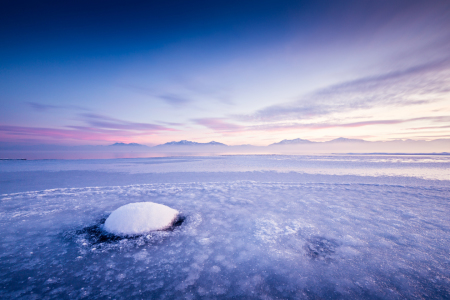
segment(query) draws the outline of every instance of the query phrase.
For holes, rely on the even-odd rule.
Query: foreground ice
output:
[[[59,299],[63,298],[80,299],[187,299],[213,298],[278,299],[405,299],[448,299],[450,295],[450,218],[449,187],[441,187],[376,184],[303,183],[234,181],[228,182],[153,184],[105,187],[65,188],[2,195],[0,217],[1,244],[0,249],[0,297],[4,299]],[[183,212],[187,219],[172,231],[159,231],[133,238],[105,238],[99,230],[111,211],[123,204],[146,201],[158,202]]]
[[[92,185],[100,182],[105,173],[126,173],[135,175],[148,173],[159,174],[156,178],[167,173],[182,173],[193,172],[197,173],[214,172],[251,172],[274,171],[284,173],[292,172],[314,174],[328,175],[385,176],[410,177],[439,180],[450,180],[450,155],[443,156],[431,155],[341,155],[319,156],[273,155],[237,155],[235,156],[178,157],[102,160],[60,160],[0,161],[0,171],[8,174],[23,172],[37,171],[58,172],[83,172],[88,171],[103,172],[101,176],[90,177],[86,184]],[[45,177],[32,179],[44,183]],[[190,175],[186,175],[182,180],[189,180]]]
[[[449,157],[407,158],[382,160],[378,157],[330,157],[242,156],[236,157],[177,158],[130,160],[78,161],[28,161],[6,162],[0,166],[0,299],[317,299],[450,299],[450,172]],[[120,206],[146,202],[160,203],[183,213],[169,230],[151,232],[138,236],[120,236],[108,234],[103,230],[107,218]]]
[[[104,223],[104,230],[115,235],[124,236],[142,235],[151,231],[162,230],[170,227],[175,220],[179,212],[167,206],[161,204],[150,202],[143,202],[141,203],[130,203],[120,207],[111,213]]]

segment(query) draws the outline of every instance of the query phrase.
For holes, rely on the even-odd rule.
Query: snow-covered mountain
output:
[[[329,143],[354,143],[367,142],[367,141],[360,139],[352,139],[340,137],[341,138],[334,139],[326,142]]]
[[[202,143],[185,140],[180,140],[182,141],[174,141],[159,145],[158,145],[154,147],[169,146],[228,146],[225,144],[221,143],[214,141],[213,141],[206,143]]]
[[[296,138],[298,139],[293,139],[291,140],[285,139],[279,142],[275,143],[274,143],[268,146],[282,145],[286,145],[301,144],[307,144],[314,143],[314,142],[304,139]]]
[[[111,145],[108,146],[112,146],[116,147],[117,146],[122,147],[126,146],[139,147],[148,147],[146,146],[141,144],[135,143],[128,143],[119,142],[115,143]]]
[[[363,153],[396,154],[439,154],[443,155],[450,152],[450,139],[441,139],[429,141],[412,140],[368,141],[358,139],[340,138],[324,142],[314,142],[299,138],[290,140],[285,140],[266,146],[244,145],[228,145],[214,141],[203,143],[185,140],[170,142],[152,147],[134,143],[125,144],[120,142],[110,145],[82,145],[78,146],[60,145],[15,145],[0,143],[0,159],[72,159],[95,158],[118,158],[147,157],[163,155],[206,155],[249,154],[275,154],[302,155],[336,153],[359,154]]]

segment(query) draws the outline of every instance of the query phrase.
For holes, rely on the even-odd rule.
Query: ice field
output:
[[[0,298],[5,299],[409,299],[450,299],[450,156],[281,156],[259,155],[253,156],[180,157],[138,159],[0,161]],[[179,211],[182,217],[171,229],[127,238],[104,235],[103,224],[111,212],[124,204],[147,201],[163,204]]]

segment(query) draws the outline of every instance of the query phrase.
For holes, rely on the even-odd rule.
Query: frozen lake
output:
[[[0,287],[0,298],[8,299],[242,299],[450,299],[450,156],[249,156],[184,157],[102,160],[64,160],[0,161]],[[171,229],[129,239],[105,239],[101,231],[102,224],[112,211],[128,203],[147,201],[160,203],[181,211],[184,221]]]

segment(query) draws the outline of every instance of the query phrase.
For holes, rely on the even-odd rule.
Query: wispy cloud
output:
[[[141,123],[131,122],[109,117],[97,114],[92,114],[81,114],[83,121],[93,127],[97,128],[126,130],[133,131],[158,132],[156,131],[175,131],[177,130],[167,127],[155,124],[147,123]]]
[[[63,109],[72,110],[85,111],[89,111],[91,110],[80,106],[72,105],[51,105],[34,102],[26,102],[26,104],[36,111],[43,112],[53,110]]]
[[[183,77],[183,78],[179,77],[176,81],[184,90],[188,91],[194,95],[205,96],[212,100],[217,100],[217,101],[227,105],[235,105],[231,98],[230,93],[231,93],[230,89],[222,85],[215,84],[210,82],[207,83],[202,80]]]
[[[224,121],[226,119],[222,118],[204,118],[200,119],[194,119],[193,121],[198,124],[206,127],[216,131],[233,131],[233,132],[246,130],[245,129],[245,127],[240,125],[234,124]]]
[[[65,129],[61,129],[37,127],[12,126],[4,125],[0,125],[0,133],[3,137],[2,140],[14,140],[18,136],[24,136],[42,139],[47,138],[59,140],[64,139],[91,141],[117,141],[119,135],[121,138],[120,140],[128,141],[128,138],[131,142],[133,137],[127,137],[130,135],[115,131],[113,135],[111,132],[100,132],[83,128]]]
[[[304,129],[315,130],[333,128],[352,128],[368,126],[381,125],[386,125],[399,124],[420,121],[430,121],[436,123],[450,123],[450,116],[436,116],[434,117],[425,117],[405,119],[374,120],[357,122],[343,123],[329,123],[325,122],[321,123],[311,123],[307,124],[297,123],[287,123],[269,124],[253,126],[247,127],[248,130],[258,130],[275,131],[279,131],[299,129]]]
[[[21,126],[0,125],[0,136],[2,140],[14,140],[19,137],[23,137],[47,139],[65,139],[87,141],[114,141],[133,142],[135,137],[153,135],[163,131],[176,131],[176,129],[149,123],[142,123],[130,122],[95,114],[81,114],[81,120],[88,126],[79,126],[69,125],[64,128],[27,127]]]
[[[192,100],[185,96],[184,96],[177,94],[162,94],[164,95],[159,95],[159,98],[163,100],[167,103],[173,106],[183,106],[191,102],[192,102]]]
[[[27,106],[28,104],[30,107],[36,111],[48,111],[48,110],[60,108],[58,106],[52,105],[48,105],[32,102],[27,102]]]
[[[436,123],[450,123],[450,116],[435,116],[433,117],[425,117],[405,119],[397,119],[375,120],[343,123],[335,122],[300,123],[296,122],[292,122],[272,123],[260,125],[252,125],[244,126],[223,121],[226,119],[220,118],[212,118],[198,119],[192,120],[196,123],[204,126],[210,129],[221,132],[236,132],[259,131],[285,131],[302,129],[315,130],[333,128],[352,128],[379,125],[389,125],[406,123],[420,121],[426,121]],[[441,128],[449,127],[446,125],[440,127]],[[439,128],[439,127],[433,127],[434,128]]]
[[[177,107],[184,106],[188,104],[193,102],[192,98],[187,95],[179,93],[162,93],[157,91],[156,89],[139,86],[133,85],[123,85],[121,86],[130,89],[143,95],[149,96],[153,98],[157,98],[172,106]]]
[[[172,122],[167,122],[160,121],[157,123],[159,123],[165,124],[170,126],[181,127],[186,125],[182,123]]]
[[[169,91],[160,90],[153,88],[131,85],[121,85],[121,86],[147,96],[154,98],[158,98],[170,105],[177,107],[184,106],[196,102],[197,99],[207,97],[211,100],[215,100],[224,104],[231,105],[235,104],[231,99],[229,91],[223,87],[213,86],[196,82],[192,80],[178,78],[175,82],[177,86],[169,92]]]
[[[290,121],[311,119],[332,114],[338,112],[346,112],[383,106],[406,106],[422,104],[437,100],[443,95],[450,92],[450,59],[447,59],[413,67],[408,69],[372,77],[363,78],[322,89],[302,97],[296,101],[270,106],[248,115],[237,115],[233,117],[239,121],[262,122]]]
[[[421,127],[409,128],[412,130],[418,130],[433,129],[437,129],[450,128],[450,125],[447,125],[443,126],[435,126]]]

